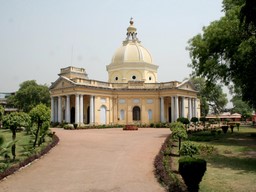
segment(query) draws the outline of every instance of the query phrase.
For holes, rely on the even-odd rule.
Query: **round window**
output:
[[[136,78],[136,76],[132,76],[132,79],[135,80]]]
[[[149,77],[150,82],[152,79],[152,77]]]
[[[115,77],[116,82],[118,79],[118,77]]]

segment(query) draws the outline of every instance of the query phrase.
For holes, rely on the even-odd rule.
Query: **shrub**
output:
[[[190,122],[188,118],[183,117],[179,117],[177,120],[177,121],[183,123],[187,128],[187,126]]]
[[[74,129],[74,125],[72,124],[66,124],[65,126],[64,124],[64,129]]]
[[[192,192],[196,192],[199,191],[199,185],[206,170],[206,161],[203,159],[199,159],[191,157],[181,157],[179,161],[179,172],[188,188],[188,191]]]
[[[214,146],[210,145],[205,145],[202,144],[198,145],[200,155],[212,155],[212,154],[217,152],[217,150]]]
[[[228,126],[221,126],[223,133],[226,134],[228,130]]]
[[[185,156],[191,156],[199,154],[199,149],[197,145],[191,142],[187,141],[185,143],[184,141],[181,147],[180,154],[180,155]]]
[[[170,156],[171,154],[171,148],[170,147],[166,147],[164,150],[164,152],[163,152],[165,156]]]
[[[239,131],[240,123],[236,123],[237,130]]]

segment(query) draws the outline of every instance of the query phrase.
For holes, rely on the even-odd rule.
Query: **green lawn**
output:
[[[202,144],[212,145],[216,148],[216,152],[211,155],[205,155],[201,157],[207,160],[207,170],[200,185],[200,191],[205,192],[251,192],[256,191],[256,138],[255,136],[256,132],[256,128],[241,127],[239,133],[235,128],[235,132],[232,134],[229,132],[226,134],[221,133],[220,135],[213,136],[205,134],[204,132],[195,134],[203,134],[204,141],[198,141],[200,136],[194,137],[195,143]],[[178,168],[178,157],[174,157],[174,165]]]
[[[34,139],[35,138],[30,135],[26,134],[26,132],[24,131],[19,131],[21,132],[17,132],[16,141],[17,139],[16,146],[16,159],[14,162],[6,163],[3,156],[0,156],[0,172],[4,170],[7,167],[11,166],[16,163],[23,160],[29,156],[30,155],[35,153],[39,151],[47,145],[51,140],[51,138],[47,137],[46,138],[46,142],[44,143],[39,147],[38,147],[35,149],[32,148]],[[4,138],[4,144],[1,146],[5,146],[9,141],[12,141],[12,134],[10,130],[8,129],[0,129],[0,136],[1,134]],[[11,152],[11,148],[7,151],[9,151],[8,155],[12,158]]]

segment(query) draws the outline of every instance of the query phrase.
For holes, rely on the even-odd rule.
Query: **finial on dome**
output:
[[[130,25],[133,25],[134,21],[133,23],[133,17],[131,17],[130,20]]]

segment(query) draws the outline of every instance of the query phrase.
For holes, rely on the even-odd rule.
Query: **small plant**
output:
[[[188,118],[182,117],[180,117],[176,120],[179,122],[183,123],[187,129],[187,126],[190,122]]]
[[[179,172],[181,175],[184,181],[187,186],[189,192],[198,192],[199,190],[199,183],[201,182],[202,178],[203,177],[206,170],[206,161],[203,159],[199,159],[191,157],[183,157],[179,159]]]
[[[74,125],[72,124],[66,124],[65,126],[64,124],[64,129],[74,129]]]
[[[185,141],[187,142],[183,142],[182,147],[181,145],[180,155],[184,156],[188,156],[193,157],[191,156],[199,154],[199,149],[197,145],[189,141]]]
[[[210,145],[205,145],[202,144],[198,145],[200,155],[211,155],[216,152],[217,152],[217,150],[214,146]]]
[[[172,128],[170,128],[172,132],[172,138],[174,139],[178,139],[179,141],[179,150],[180,152],[181,144],[181,140],[183,139],[187,139],[188,137],[186,130],[184,126],[181,122],[174,122],[170,124],[170,127]]]
[[[239,131],[240,123],[236,123],[237,130]]]
[[[221,126],[223,133],[226,134],[228,130],[228,126],[224,125],[226,126]]]
[[[198,118],[196,117],[192,117],[190,121],[194,123],[195,127],[196,130],[196,125],[198,121]]]

